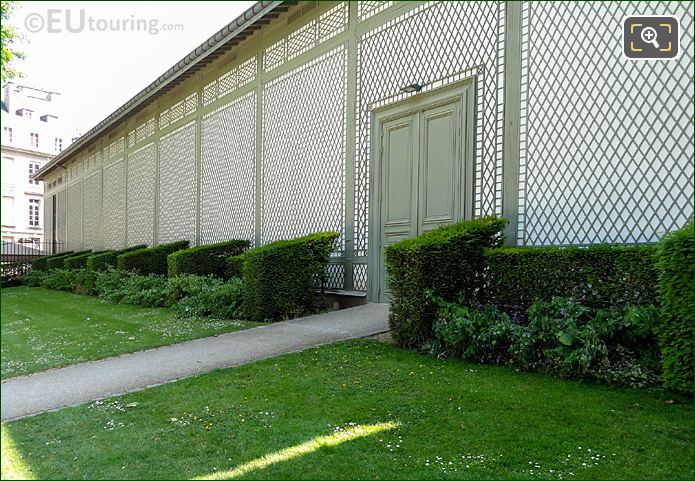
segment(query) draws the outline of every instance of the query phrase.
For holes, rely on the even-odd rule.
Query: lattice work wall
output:
[[[426,84],[438,81],[438,86],[470,76],[477,77],[477,130],[476,135],[474,212],[476,216],[492,213],[501,214],[502,151],[505,11],[504,2],[430,2],[363,35],[358,44],[357,105],[355,224],[355,240],[356,256],[366,256],[368,248],[370,125],[370,106],[382,99],[399,95],[401,87],[414,83]]]
[[[160,174],[159,187],[158,244],[182,240],[188,240],[193,244],[195,240],[196,218],[195,146],[196,142],[196,124],[192,122],[167,135],[159,140],[159,170]]]
[[[156,153],[156,145],[152,143],[128,155],[127,162],[127,245],[147,244],[152,246],[154,239],[155,199]]]
[[[122,158],[103,167],[103,247],[106,249],[119,249],[124,247],[125,239],[126,217],[126,187],[125,164]]]
[[[344,224],[344,191],[345,169],[347,65],[346,48],[341,46],[267,84],[263,90],[262,231],[262,243],[294,237],[313,232],[333,230],[342,233]]]
[[[201,126],[201,243],[206,244],[234,239],[254,240],[255,230],[256,100],[255,92],[251,92],[205,116]]]
[[[56,193],[56,237],[56,241],[59,245],[59,249],[62,251],[68,250],[67,245],[67,227],[66,223],[67,207],[67,189],[64,189]]]
[[[67,246],[68,250],[82,250],[82,182],[80,181],[68,187],[67,192]]]
[[[668,231],[682,226],[693,213],[693,10],[691,4],[675,2],[578,2],[558,4],[551,2],[529,2],[524,5],[523,37],[522,148],[518,243],[527,245],[653,242]],[[680,18],[682,54],[676,61],[627,61],[622,54],[622,17],[632,14],[674,14]]]
[[[43,208],[44,242],[48,243],[52,243],[54,239],[53,238],[53,195],[44,195]]]
[[[101,249],[102,243],[101,235],[102,231],[102,211],[101,206],[102,202],[101,171],[99,170],[90,175],[83,180],[83,248],[88,249],[97,250]]]

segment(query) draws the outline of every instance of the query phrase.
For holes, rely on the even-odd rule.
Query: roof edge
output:
[[[283,3],[282,1],[259,1],[205,41],[161,75],[155,80],[74,142],[35,173],[31,178],[42,181],[44,176],[80,150],[90,141],[127,115],[166,86],[174,82],[183,74],[220,48],[274,9]]]

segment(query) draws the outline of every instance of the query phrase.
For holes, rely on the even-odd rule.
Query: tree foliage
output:
[[[19,74],[13,67],[14,60],[23,58],[23,53],[16,49],[16,44],[21,38],[15,28],[9,21],[13,15],[16,5],[16,1],[12,0],[0,0],[1,40],[1,79],[3,83],[11,79]]]

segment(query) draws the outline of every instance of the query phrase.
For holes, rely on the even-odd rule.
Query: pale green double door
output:
[[[388,284],[384,264],[384,248],[395,242],[471,216],[473,187],[472,162],[474,128],[473,123],[473,84],[465,83],[442,91],[417,95],[410,99],[374,113],[375,126],[377,137],[373,142],[376,154],[372,172],[374,193],[371,200],[376,204],[375,215],[372,219],[372,240],[378,244],[378,251],[370,259],[376,279],[371,280],[370,301],[389,302]]]

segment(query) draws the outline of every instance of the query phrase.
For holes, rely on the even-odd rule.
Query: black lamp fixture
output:
[[[405,93],[414,93],[419,92],[422,90],[423,86],[417,83],[413,83],[413,84],[408,85],[401,88],[401,91]]]

